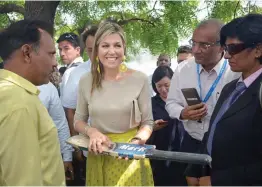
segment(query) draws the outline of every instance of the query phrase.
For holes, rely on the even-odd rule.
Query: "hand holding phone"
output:
[[[189,120],[195,120],[201,123],[201,119],[207,114],[207,108],[205,104],[201,102],[201,100],[197,91],[195,88],[185,88],[181,90],[187,102],[188,106],[187,106],[182,110],[181,114],[180,119]]]
[[[185,120],[192,120],[202,122],[200,121],[207,113],[207,108],[205,104],[203,103],[201,103],[199,104],[185,107],[181,112],[180,119]]]

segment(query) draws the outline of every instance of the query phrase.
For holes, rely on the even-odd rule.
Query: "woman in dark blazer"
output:
[[[262,186],[262,111],[259,100],[259,88],[262,81],[262,15],[258,14],[249,14],[249,15],[235,19],[224,26],[221,31],[221,45],[225,47],[225,58],[228,59],[231,70],[235,72],[242,72],[242,76],[238,79],[231,82],[224,87],[215,108],[211,118],[209,130],[205,135],[203,141],[203,147],[202,152],[210,154],[212,158],[211,181],[211,185],[228,186],[251,186],[255,185]]]
[[[180,136],[178,126],[178,121],[169,117],[169,115],[165,109],[166,100],[169,89],[171,79],[173,75],[173,72],[171,68],[166,66],[159,66],[154,72],[152,78],[152,86],[157,96],[152,97],[152,105],[153,117],[155,121],[155,126],[154,131],[151,136],[147,143],[155,145],[157,149],[162,150],[178,151],[180,144]],[[154,184],[157,186],[167,186],[182,185],[186,184],[183,176],[178,177],[178,172],[179,164],[170,163],[166,161],[151,160],[151,164],[152,168],[154,177]]]

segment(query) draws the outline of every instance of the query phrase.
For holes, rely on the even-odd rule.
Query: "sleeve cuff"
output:
[[[69,152],[63,153],[63,161],[66,162],[71,162],[72,160],[72,152],[70,151],[71,152],[67,151]]]

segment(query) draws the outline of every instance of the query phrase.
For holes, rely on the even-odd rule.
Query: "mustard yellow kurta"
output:
[[[148,159],[136,160],[131,160],[127,161],[118,159],[111,156],[103,155],[95,155],[89,153],[87,161],[87,174],[86,176],[87,180],[86,182],[87,186],[153,186],[153,180],[151,168],[150,163]],[[110,139],[115,142],[128,142],[135,135],[137,130],[135,129],[126,133],[118,134],[106,134]]]
[[[5,70],[0,70],[0,101],[1,105],[0,110],[0,186],[61,186],[65,185],[65,177],[64,168],[61,155],[57,130],[45,107],[38,98],[39,90],[32,83],[12,72]]]

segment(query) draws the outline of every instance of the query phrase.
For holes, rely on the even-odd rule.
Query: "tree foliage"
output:
[[[145,48],[149,49],[152,54],[167,53],[172,55],[176,55],[176,50],[178,46],[178,41],[190,36],[194,28],[199,21],[198,19],[198,15],[201,11],[207,12],[207,17],[218,18],[226,22],[230,21],[235,17],[243,15],[250,12],[256,12],[261,13],[261,8],[257,6],[254,2],[244,0],[234,1],[221,1],[205,0],[203,7],[199,7],[199,1],[140,1],[61,1],[58,6],[56,12],[55,21],[56,37],[65,32],[73,32],[80,34],[88,24],[97,24],[102,20],[109,18],[116,20],[125,30],[127,39],[128,49],[131,53],[135,54]],[[23,18],[23,14],[19,8],[24,7],[25,1],[0,1],[0,29],[15,21]],[[8,4],[17,8],[8,13],[2,9]]]

